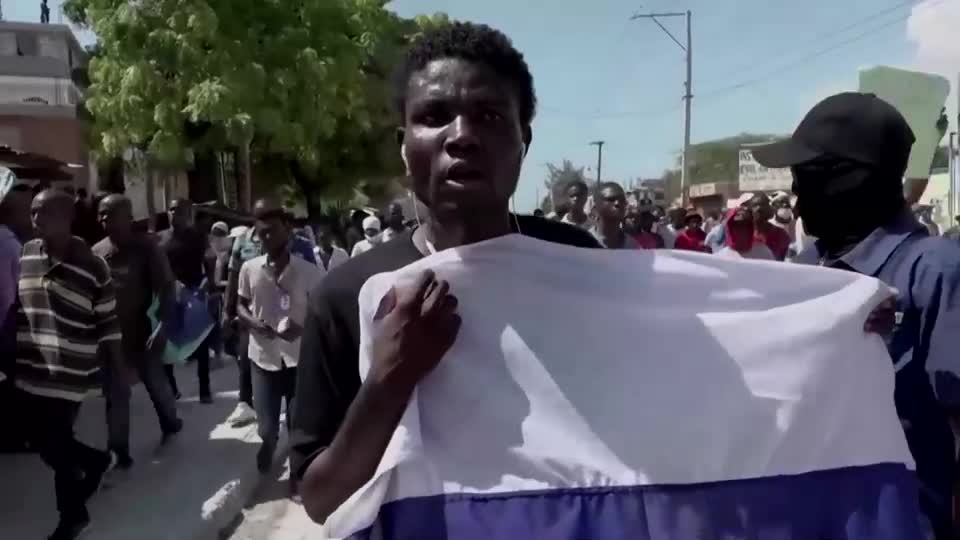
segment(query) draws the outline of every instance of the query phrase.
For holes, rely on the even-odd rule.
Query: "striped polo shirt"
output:
[[[73,237],[67,256],[62,260],[55,260],[48,255],[42,240],[33,240],[24,245],[19,282],[20,307],[17,317],[17,352],[16,385],[27,393],[79,402],[100,386],[99,374],[102,363],[98,354],[99,344],[122,338],[115,312],[115,296],[109,268],[103,259],[94,255],[81,239]]]

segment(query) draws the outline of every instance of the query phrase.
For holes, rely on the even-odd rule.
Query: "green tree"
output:
[[[547,195],[542,200],[540,206],[542,210],[547,213],[553,212],[558,209],[562,209],[565,204],[567,187],[574,181],[580,181],[590,184],[585,174],[585,167],[578,167],[568,160],[563,160],[560,165],[549,163],[546,164],[547,172],[547,176],[544,181],[544,185],[547,191]]]
[[[90,28],[98,37],[99,54],[91,61],[87,106],[94,118],[94,143],[106,157],[120,155],[129,148],[141,149],[156,166],[173,168],[189,166],[195,151],[236,150],[242,178],[241,194],[250,192],[251,170],[267,183],[295,185],[311,206],[325,196],[351,195],[358,184],[374,182],[395,172],[387,167],[387,143],[392,142],[386,68],[418,25],[399,19],[384,8],[385,0],[326,0],[321,2],[238,0],[146,0],[140,3],[123,0],[67,0],[63,10],[73,22]]]

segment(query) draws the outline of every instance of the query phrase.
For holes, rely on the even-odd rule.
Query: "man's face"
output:
[[[517,98],[514,88],[483,63],[450,58],[432,61],[423,69],[413,74],[408,84],[404,138],[405,154],[417,197],[439,218],[447,216],[462,220],[468,212],[505,212],[518,181],[525,140],[529,140],[529,127],[521,125]]]
[[[734,224],[741,224],[752,222],[754,218],[753,213],[751,208],[748,204],[744,204],[738,208],[731,220]]]
[[[278,217],[270,217],[262,219],[255,220],[255,233],[259,239],[263,251],[271,255],[279,255],[285,250],[289,249],[291,230],[290,226],[285,219]]]
[[[767,221],[772,218],[774,213],[770,203],[769,198],[765,195],[761,194],[752,198],[749,204],[754,217],[758,221]]]
[[[402,207],[398,204],[393,204],[389,205],[388,211],[387,222],[389,226],[395,229],[399,229],[403,228],[404,216]]]
[[[641,230],[648,232],[652,230],[653,226],[657,220],[653,213],[649,212],[642,212],[639,217],[639,225]]]
[[[696,217],[692,217],[686,221],[687,228],[692,230],[701,228],[703,224],[703,219],[698,216]]]
[[[69,199],[59,199],[45,195],[46,191],[35,197],[31,205],[31,218],[33,226],[38,236],[46,240],[58,241],[71,236],[72,214],[70,210]]]
[[[332,233],[330,227],[326,226],[319,226],[316,230],[317,241],[319,245],[325,247],[325,248],[330,246],[332,242]]]
[[[571,209],[577,209],[582,211],[588,199],[587,190],[581,185],[572,185],[567,190],[567,196]]]
[[[671,210],[669,214],[670,223],[677,229],[682,228],[685,224],[685,219],[688,212],[684,209],[680,208],[676,208]]]
[[[171,204],[168,214],[169,219],[172,226],[178,229],[188,228],[192,226],[194,221],[193,205],[182,201],[176,201]]]
[[[11,190],[5,197],[0,206],[0,210],[6,213],[6,221],[17,236],[21,238],[27,238],[31,235],[33,228],[31,220],[31,209],[32,193],[28,190]]]
[[[607,222],[621,222],[625,216],[627,203],[625,195],[622,189],[609,187],[603,189],[600,194],[600,199],[597,210],[600,217]]]
[[[101,202],[98,209],[98,219],[105,232],[108,236],[115,237],[119,235],[125,235],[130,232],[132,221],[132,217],[126,207],[122,204],[113,200],[108,197]]]

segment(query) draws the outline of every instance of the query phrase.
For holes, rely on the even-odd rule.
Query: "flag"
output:
[[[881,337],[863,332],[864,320],[891,291],[875,279],[825,268],[759,261],[729,260],[692,252],[585,250],[513,235],[435,254],[398,271],[371,277],[360,293],[361,377],[369,370],[372,316],[386,291],[429,267],[450,283],[464,321],[456,341],[439,366],[419,384],[372,480],[334,513],[326,523],[331,537],[379,540],[728,540],[902,540],[922,538],[914,466],[893,404],[894,370]]]

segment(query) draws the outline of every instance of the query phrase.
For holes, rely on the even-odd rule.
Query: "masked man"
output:
[[[753,150],[757,160],[766,167],[792,167],[797,211],[808,232],[819,239],[796,260],[875,276],[897,290],[895,328],[887,344],[896,372],[895,402],[917,467],[922,507],[939,539],[951,538],[951,494],[956,458],[950,420],[960,419],[960,353],[960,246],[940,237],[932,237],[909,211],[903,193],[902,180],[915,137],[902,115],[889,104],[871,94],[845,93],[826,98],[808,113],[790,139]]]

